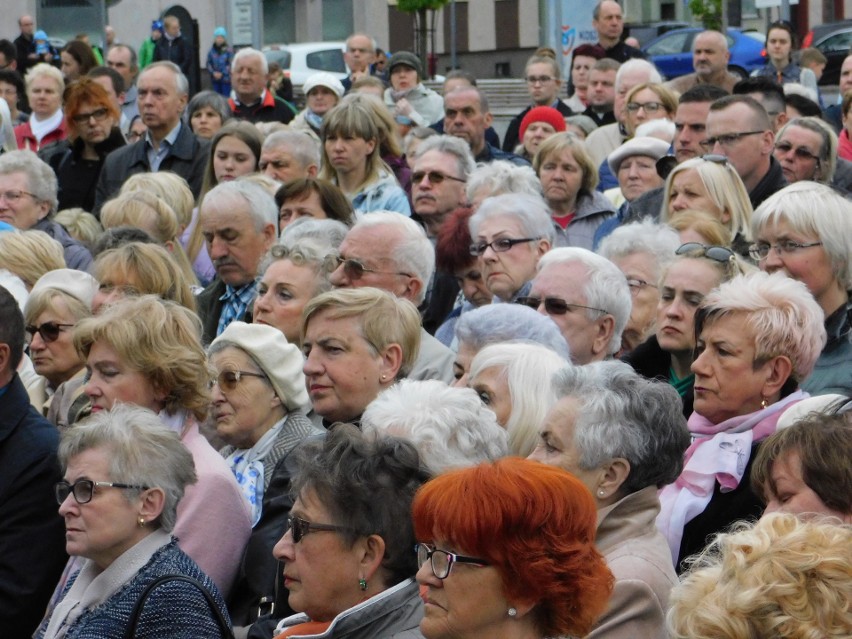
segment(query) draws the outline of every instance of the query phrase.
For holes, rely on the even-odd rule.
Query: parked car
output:
[[[675,21],[659,21],[661,22],[641,23],[626,23],[624,30],[624,38],[633,37],[637,39],[642,46],[661,35],[675,29],[687,28],[691,25],[685,22]]]
[[[695,36],[704,30],[700,28],[684,28],[670,31],[656,38],[642,48],[666,79],[672,79],[693,72],[692,53],[692,46]],[[751,72],[764,66],[766,62],[764,44],[765,36],[761,33],[729,28],[727,32],[728,47],[731,54],[728,70],[742,78],[748,77]]]
[[[347,76],[343,55],[345,48],[345,42],[323,42],[280,44],[274,44],[263,47],[263,53],[269,63],[277,63],[295,87],[301,87],[309,76],[316,72],[323,71],[329,72],[341,79]]]
[[[816,26],[805,36],[801,48],[814,47],[820,50],[827,57],[827,63],[819,83],[821,85],[839,85],[840,71],[844,59],[850,54],[852,45],[852,19],[833,23]]]

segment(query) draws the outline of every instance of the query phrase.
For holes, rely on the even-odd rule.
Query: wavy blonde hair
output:
[[[53,270],[66,268],[64,250],[60,242],[54,239],[44,232],[37,230],[28,230],[0,233],[0,269],[5,269],[18,276],[29,289],[46,273]]]

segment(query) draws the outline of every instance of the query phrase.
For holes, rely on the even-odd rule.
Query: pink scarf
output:
[[[850,141],[848,131],[844,128],[838,137],[838,154],[841,158],[852,161],[852,141]]]
[[[716,425],[697,413],[693,413],[688,420],[688,426],[694,441],[686,451],[683,471],[675,482],[663,488],[660,493],[661,509],[656,521],[658,529],[667,538],[672,554],[673,563],[677,562],[685,525],[705,510],[713,494],[716,482],[720,485],[722,492],[730,492],[737,488],[742,479],[750,456],[753,443],[759,442],[775,432],[779,418],[788,407],[807,397],[807,393],[799,390],[767,407],[752,413],[731,418]]]

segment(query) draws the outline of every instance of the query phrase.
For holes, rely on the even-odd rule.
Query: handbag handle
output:
[[[197,580],[188,576],[171,574],[173,575],[163,575],[147,585],[140,596],[131,612],[123,639],[134,639],[136,630],[145,602],[153,590],[160,585],[172,581],[181,581],[195,586],[203,595],[211,610],[224,639],[235,639],[229,622],[224,617],[208,589]]]

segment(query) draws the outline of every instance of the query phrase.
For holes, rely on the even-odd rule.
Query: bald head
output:
[[[693,64],[696,74],[707,81],[724,76],[730,57],[726,38],[721,32],[709,30],[696,35],[693,45]]]

